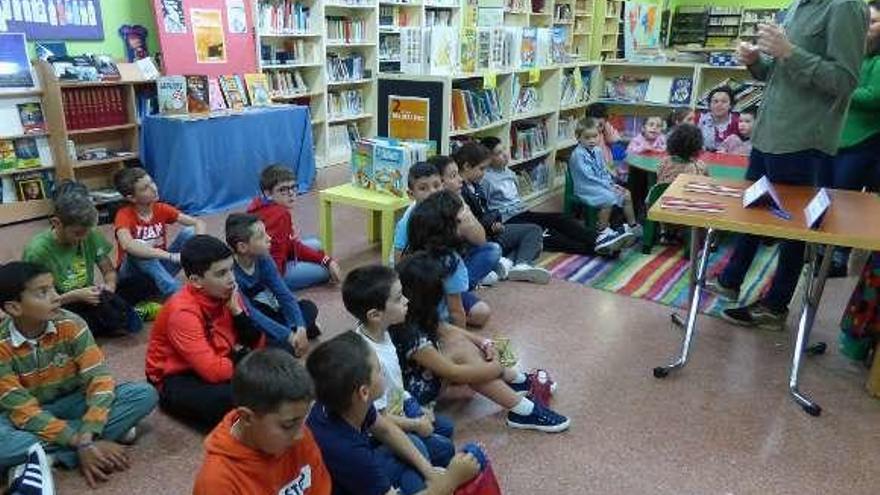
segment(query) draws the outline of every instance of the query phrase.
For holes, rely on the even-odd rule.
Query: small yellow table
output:
[[[392,251],[396,212],[409,206],[411,200],[390,194],[364,189],[348,183],[319,191],[319,234],[323,248],[328,255],[332,255],[333,241],[332,210],[333,203],[346,205],[368,210],[367,231],[367,238],[369,243],[381,242],[381,259],[383,264],[388,264]]]

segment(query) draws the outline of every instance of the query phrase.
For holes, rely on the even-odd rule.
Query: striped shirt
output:
[[[37,339],[28,339],[17,330],[12,319],[8,318],[0,324],[0,411],[7,414],[10,421],[16,428],[36,434],[45,441],[68,446],[77,433],[92,433],[98,435],[103,431],[114,396],[114,381],[105,364],[103,354],[96,344],[90,331],[83,321],[71,313],[61,310],[59,316],[47,324],[46,331]],[[57,418],[41,407],[70,393],[85,393],[87,408],[78,431],[74,429],[68,421]]]

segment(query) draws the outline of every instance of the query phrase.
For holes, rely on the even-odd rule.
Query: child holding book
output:
[[[229,412],[205,440],[205,458],[197,475],[193,491],[193,495],[242,495],[263,494],[330,495],[332,483],[320,451],[311,431],[304,423],[312,404],[313,386],[308,373],[291,355],[278,349],[256,350],[242,360],[236,368],[232,380],[232,395],[235,408]]]
[[[27,462],[29,449],[39,442],[55,460],[69,468],[78,467],[91,488],[108,479],[111,475],[128,469],[131,461],[122,443],[132,443],[137,436],[136,425],[154,409],[157,401],[156,391],[147,383],[116,384],[106,365],[101,351],[83,320],[61,308],[52,274],[45,268],[31,262],[12,262],[0,267],[0,306],[9,317],[0,322],[0,450],[0,470]]]
[[[579,122],[576,128],[578,143],[568,160],[575,193],[579,200],[599,210],[597,224],[596,250],[605,249],[615,251],[635,243],[641,234],[641,227],[636,221],[630,192],[616,183],[604,162],[604,156],[600,148],[600,122],[590,116]],[[615,230],[610,224],[613,208],[623,209],[626,223],[621,231]]]
[[[749,156],[752,150],[751,135],[756,117],[756,109],[750,109],[744,111],[739,114],[738,129],[738,133],[728,136],[721,144],[718,149],[718,152],[745,156]]]
[[[401,284],[395,271],[385,266],[373,265],[358,268],[348,274],[343,284],[342,294],[345,307],[358,321],[356,332],[363,337],[377,355],[382,369],[385,386],[384,394],[373,403],[379,413],[396,424],[404,431],[418,436],[427,449],[432,464],[436,466],[447,466],[455,452],[452,436],[454,428],[450,419],[435,414],[431,408],[421,406],[404,388],[401,367],[394,345],[388,332],[388,327],[404,323],[408,301],[402,294]]]
[[[244,213],[233,213],[227,217],[225,227],[227,243],[233,251],[235,260],[233,269],[237,286],[243,297],[247,311],[256,326],[266,335],[268,344],[283,348],[299,357],[304,356],[308,349],[310,340],[321,334],[316,324],[318,309],[313,302],[304,299],[298,300],[285,284],[269,254],[270,240],[263,222],[255,215]]]
[[[391,328],[391,333],[402,367],[405,388],[423,405],[435,401],[446,383],[464,384],[508,410],[507,423],[512,428],[536,430],[551,433],[565,431],[570,425],[569,419],[550,410],[546,405],[521,396],[537,386],[538,372],[528,375],[502,366],[491,342],[455,326],[447,324],[438,316],[438,308],[444,297],[444,279],[447,270],[436,255],[423,251],[408,256],[398,267],[404,296],[408,299],[406,324]],[[553,383],[549,379],[543,384],[553,390]]]
[[[657,184],[671,184],[679,174],[709,175],[706,165],[699,158],[703,145],[703,136],[699,128],[691,124],[682,124],[674,128],[668,139],[666,151],[669,155],[662,159],[657,169]]]
[[[117,274],[111,258],[112,246],[96,228],[98,213],[84,185],[72,182],[64,182],[58,186],[54,203],[54,213],[50,220],[51,228],[40,233],[30,240],[24,250],[23,260],[41,264],[52,272],[62,307],[83,317],[93,334],[101,336],[123,335],[140,331],[143,324],[128,302],[116,294]],[[95,282],[95,268],[101,271],[101,285]]]
[[[663,133],[663,121],[661,117],[657,116],[650,116],[644,122],[642,126],[641,133],[633,138],[630,142],[627,148],[627,154],[659,153],[666,151],[666,137]]]
[[[115,217],[114,227],[117,243],[120,285],[129,284],[139,285],[144,278],[152,282],[163,298],[168,298],[179,290],[182,284],[176,277],[180,270],[180,251],[185,242],[195,235],[204,234],[206,227],[203,221],[183,213],[174,207],[160,201],[156,184],[143,168],[131,167],[120,170],[113,177],[115,189],[130,203],[118,210]],[[172,243],[168,243],[168,226],[176,223],[184,226]],[[133,289],[126,292],[137,292]]]
[[[272,165],[262,170],[260,177],[260,187],[261,195],[253,200],[246,212],[257,215],[262,220],[271,239],[270,254],[290,290],[295,291],[332,281],[334,284],[340,280],[341,270],[337,262],[323,252],[317,238],[301,239],[296,229],[292,214],[296,196],[296,177],[290,169],[281,165]]]

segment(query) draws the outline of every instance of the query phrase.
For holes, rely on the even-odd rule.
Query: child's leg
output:
[[[171,253],[180,253],[186,242],[196,235],[194,227],[182,227],[179,231],[175,238],[168,247],[167,251]],[[171,275],[176,276],[181,269],[180,264],[167,260],[162,260],[162,263],[165,268]]]
[[[465,264],[468,270],[469,282],[469,287],[473,288],[483,280],[497,265],[501,256],[502,250],[499,244],[492,242],[487,242],[480,246],[475,246],[470,249],[463,258]]]
[[[426,488],[425,480],[417,470],[397,457],[387,446],[381,445],[375,451],[376,455],[383,466],[383,470],[391,482],[393,486],[398,487],[402,495],[409,495],[421,492]],[[407,437],[411,440],[414,445],[425,458],[429,458],[429,453],[423,442],[416,435],[408,434]]]
[[[41,441],[40,438],[33,434],[16,428],[10,421],[7,414],[4,413],[0,415],[0,436],[3,440],[0,443],[0,469],[4,474],[8,468],[27,462],[28,450],[32,445]],[[75,458],[76,454],[74,452],[70,452]]]
[[[468,325],[475,327],[483,327],[487,322],[491,314],[491,309],[488,304],[481,300],[474,292],[468,291],[461,294],[462,303],[465,310]]]
[[[139,258],[126,254],[123,264],[120,270],[120,281],[125,280],[142,275],[151,280],[163,298],[169,297],[175,293],[181,288],[182,284],[178,279],[167,270],[165,265],[162,260],[156,259],[147,259]]]
[[[288,263],[284,279],[287,286],[294,292],[310,287],[323,284],[329,281],[330,277],[330,273],[328,269],[322,265],[315,263],[299,261],[293,262]]]
[[[453,336],[443,338],[442,353],[456,364],[472,364],[486,362],[480,350],[469,340]],[[523,399],[512,390],[508,384],[500,378],[488,382],[473,384],[468,384],[472,389],[506,409],[512,409]]]
[[[502,245],[509,246],[512,252],[508,257],[516,264],[524,263],[531,264],[537,260],[543,249],[543,229],[535,224],[506,224],[503,231],[499,236],[499,241],[502,241]]]
[[[622,206],[625,218],[628,225],[633,226],[637,224],[634,211],[632,196],[629,190],[624,189],[623,196],[624,200]]]
[[[611,218],[612,210],[612,206],[606,206],[599,209],[596,227],[598,233],[600,233],[609,227]]]
[[[428,452],[428,458],[433,466],[444,467],[448,465],[455,453],[455,446],[451,438],[438,434],[436,432],[426,437],[420,437]]]
[[[202,429],[209,430],[219,423],[228,411],[233,407],[231,386],[229,382],[213,384],[204,381],[193,373],[187,373],[165,377],[159,397],[162,410],[169,414],[185,421],[189,422]]]
[[[440,435],[450,439],[454,437],[454,424],[451,419],[443,415],[435,414],[435,419],[433,424],[434,428],[434,432],[436,435]]]

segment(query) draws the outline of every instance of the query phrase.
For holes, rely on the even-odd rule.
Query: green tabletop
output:
[[[730,179],[744,179],[747,167],[748,158],[743,156],[712,153],[702,153],[701,158],[708,167],[710,176],[719,178]],[[648,172],[655,173],[660,162],[665,156],[661,154],[633,154],[626,157],[625,162],[631,166]]]

